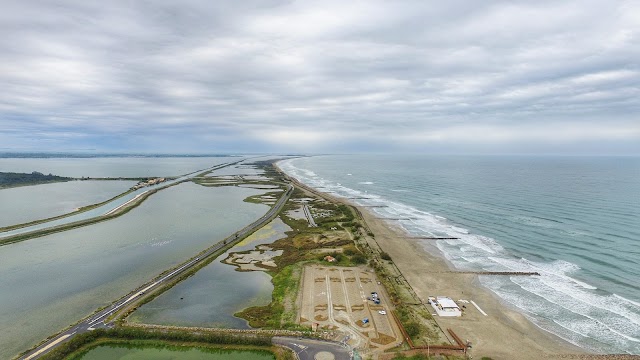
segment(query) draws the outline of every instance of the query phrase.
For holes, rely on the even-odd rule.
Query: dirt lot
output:
[[[311,326],[315,324],[320,328],[332,329],[342,331],[348,339],[349,345],[358,348],[363,352],[376,351],[382,351],[394,347],[401,342],[401,334],[391,314],[387,296],[382,286],[377,283],[374,273],[364,267],[338,267],[313,265],[305,267],[301,287],[299,323]],[[375,304],[371,299],[371,292],[378,292],[381,304]],[[379,311],[386,311],[388,314],[380,314]]]

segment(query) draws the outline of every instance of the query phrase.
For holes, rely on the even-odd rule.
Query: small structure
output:
[[[130,189],[135,190],[145,187],[159,184],[166,181],[166,178],[156,178],[152,179],[149,179],[145,181],[144,180],[140,181],[134,186]]]
[[[324,260],[328,262],[335,262],[336,260],[335,258],[329,255],[328,255],[324,257]]]
[[[377,292],[372,292],[371,295],[372,295],[370,299],[376,304],[380,304],[380,299]]]
[[[435,297],[429,297],[429,302],[439,316],[448,317],[461,317],[462,313],[455,301],[448,297],[442,296]]]

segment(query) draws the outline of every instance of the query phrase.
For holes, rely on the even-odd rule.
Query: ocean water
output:
[[[539,327],[591,352],[640,354],[640,157],[597,157],[399,156],[348,155],[307,157],[283,161],[278,164],[283,170],[304,183],[339,196],[367,198],[352,200],[362,205],[388,205],[373,210],[383,217],[408,219],[395,221],[411,234],[418,236],[452,236],[461,239],[436,242],[437,250],[456,269],[503,271],[535,271],[542,274],[538,277],[480,277],[481,283],[496,294],[507,304],[520,311]],[[434,245],[424,243],[426,250]]]

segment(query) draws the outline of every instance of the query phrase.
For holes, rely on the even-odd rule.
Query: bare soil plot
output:
[[[383,350],[394,347],[402,341],[400,332],[390,313],[390,306],[386,294],[375,278],[375,274],[369,271],[364,267],[339,267],[312,265],[304,268],[301,288],[299,320],[300,324],[341,331],[348,337],[349,344],[360,349],[365,352]],[[380,303],[376,304],[372,293],[376,293]],[[379,311],[387,311],[381,314]]]

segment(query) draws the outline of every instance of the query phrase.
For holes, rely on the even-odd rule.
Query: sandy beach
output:
[[[331,201],[349,204],[359,209],[368,226],[375,236],[375,240],[383,251],[387,252],[414,290],[426,305],[429,296],[448,296],[456,300],[460,299],[473,300],[487,315],[485,316],[471,304],[467,304],[462,318],[449,318],[435,317],[442,329],[451,328],[463,339],[472,343],[469,355],[473,358],[490,357],[496,360],[556,358],[586,359],[599,358],[619,358],[615,356],[604,356],[590,355],[580,348],[536,326],[523,315],[500,301],[497,296],[479,283],[477,275],[446,273],[452,269],[433,246],[426,246],[418,240],[410,238],[403,229],[389,221],[381,219],[369,209],[357,206],[345,199],[335,197],[311,188],[294,180],[296,184]]]
[[[438,273],[438,272],[451,270],[447,263],[436,253],[429,253],[418,240],[409,238],[399,227],[395,228],[384,220],[378,219],[365,208],[359,208],[381,248],[388,253],[420,298],[426,303],[428,296],[448,296],[456,300],[460,299],[473,300],[488,316],[484,315],[471,304],[467,304],[462,318],[449,318],[435,317],[441,328],[452,328],[462,339],[470,341],[473,346],[469,354],[475,358],[486,356],[496,359],[537,359],[570,354],[585,354],[583,350],[537,327],[521,314],[501,303],[498,297],[487,289],[480,285],[476,275],[466,274]]]

